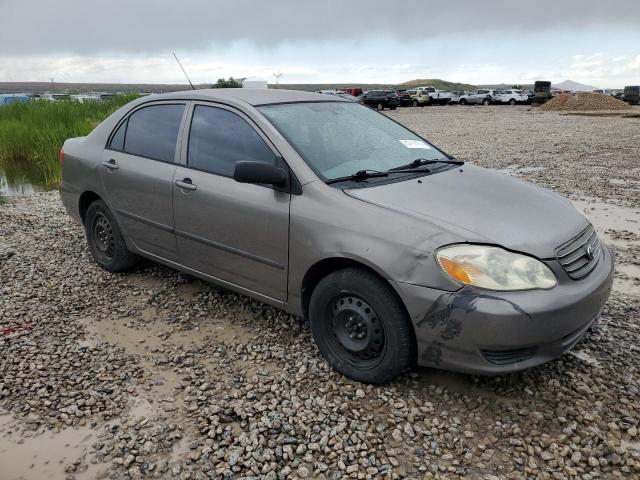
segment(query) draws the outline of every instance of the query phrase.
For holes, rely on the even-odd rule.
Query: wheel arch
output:
[[[377,267],[370,265],[366,262],[347,257],[330,257],[321,260],[310,267],[303,278],[301,290],[301,304],[303,315],[305,319],[309,319],[309,306],[311,297],[315,288],[323,278],[336,271],[346,268],[358,268],[367,271],[380,279],[388,286],[391,293],[398,300],[407,321],[412,331],[412,338],[414,357],[411,359],[412,365],[416,365],[418,358],[418,348],[417,333],[406,305],[399,293],[392,283]]]
[[[98,200],[102,200],[102,197],[95,192],[90,190],[89,190],[82,193],[79,198],[79,202],[78,206],[79,210],[79,214],[83,224],[85,220],[87,211],[90,205],[94,202]]]
[[[309,268],[305,274],[302,281],[300,291],[300,297],[302,313],[304,318],[308,318],[308,312],[311,296],[315,288],[322,279],[334,272],[346,268],[359,268],[371,272],[385,282],[396,296],[402,305],[409,319],[408,311],[404,302],[384,271],[374,265],[361,259],[343,256],[331,256],[318,261]]]

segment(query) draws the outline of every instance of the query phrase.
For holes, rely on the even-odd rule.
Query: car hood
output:
[[[554,257],[556,248],[576,235],[589,224],[587,219],[566,199],[548,190],[511,176],[472,165],[466,164],[462,167],[405,181],[365,188],[344,190],[349,196],[400,213],[423,219],[451,233],[462,242],[497,244],[511,250],[527,253],[543,259]]]

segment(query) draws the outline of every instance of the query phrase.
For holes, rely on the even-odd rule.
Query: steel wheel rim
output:
[[[100,211],[94,218],[92,227],[94,244],[100,256],[104,257],[107,260],[111,260],[113,257],[115,249],[115,242],[112,225],[107,217]]]
[[[354,366],[361,368],[371,368],[378,364],[381,360],[386,347],[386,337],[383,325],[374,309],[364,300],[356,295],[350,294],[345,294],[337,297],[330,303],[328,311],[328,321],[330,332],[330,342],[335,353],[342,360]]]

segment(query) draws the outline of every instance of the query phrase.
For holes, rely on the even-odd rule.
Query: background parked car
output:
[[[411,98],[411,94],[408,94],[409,90],[405,89],[397,89],[395,90],[397,97],[398,95],[399,102],[399,106],[407,106],[411,105],[412,100]]]
[[[529,97],[521,90],[506,89],[508,90],[499,90],[494,92],[493,98],[493,102],[499,104],[504,104],[515,105],[518,103],[526,103]]]
[[[399,103],[398,97],[394,91],[374,90],[370,90],[361,97],[362,102],[366,105],[375,108],[380,111],[388,108],[392,110],[396,109]]]
[[[466,93],[459,98],[459,102],[461,105],[472,104],[479,104],[488,105],[492,103],[493,93],[494,95],[494,90],[484,89],[480,89]]]
[[[415,107],[429,105],[431,105],[431,97],[428,91],[424,90],[417,90],[415,94],[411,96],[411,104]]]
[[[363,94],[364,92],[362,88],[358,87],[343,87],[339,90],[350,95],[357,97]]]
[[[429,86],[416,87],[417,93],[420,93],[420,96],[418,104],[423,105],[443,105],[449,103],[451,97],[449,92],[438,90],[433,87]],[[415,105],[415,101],[411,103]]]
[[[640,86],[625,86],[623,94],[624,96],[624,100],[628,103],[632,105],[640,105]]]
[[[458,104],[461,97],[461,96],[465,94],[465,92],[463,91],[451,91],[450,94],[450,104]]]

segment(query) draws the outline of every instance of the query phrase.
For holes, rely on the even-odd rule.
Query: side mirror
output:
[[[264,163],[252,161],[237,161],[235,167],[233,179],[241,183],[266,184],[283,187],[287,184],[288,176],[287,172],[283,169]]]

